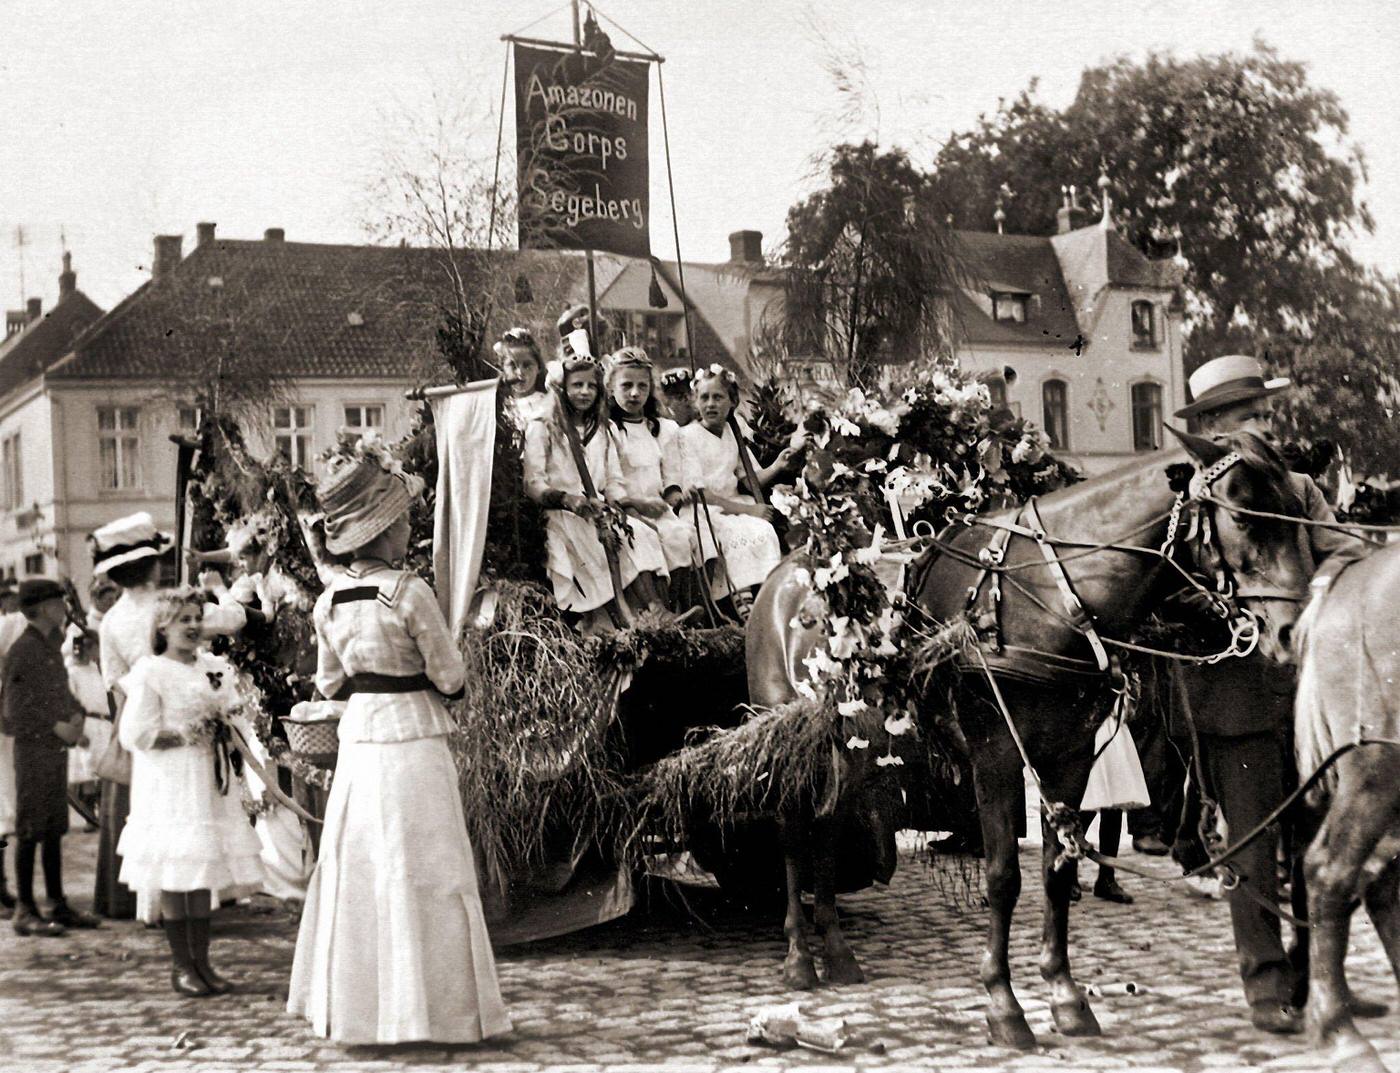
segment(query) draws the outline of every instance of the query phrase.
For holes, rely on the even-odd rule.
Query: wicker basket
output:
[[[305,702],[294,707],[291,714],[281,720],[287,735],[290,749],[294,755],[312,765],[324,768],[334,768],[338,751],[338,725],[344,705],[332,702]]]

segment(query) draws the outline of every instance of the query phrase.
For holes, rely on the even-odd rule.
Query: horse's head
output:
[[[1292,659],[1291,632],[1307,598],[1312,569],[1298,536],[1298,524],[1246,512],[1303,517],[1303,505],[1282,457],[1272,445],[1251,432],[1238,431],[1207,439],[1172,430],[1196,463],[1197,473],[1191,484],[1191,499],[1198,504],[1196,552],[1199,567],[1216,575],[1218,586],[1260,619],[1260,652],[1283,664]]]

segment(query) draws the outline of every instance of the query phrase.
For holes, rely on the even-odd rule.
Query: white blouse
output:
[[[653,436],[645,421],[623,422],[620,428],[614,426],[626,494],[630,497],[660,499],[665,490],[672,487],[684,488],[685,481],[678,439],[680,428],[673,420],[661,418],[657,435]]]
[[[527,494],[537,501],[544,492],[551,489],[574,495],[583,495],[584,491],[571,448],[564,438],[564,433],[550,419],[532,421],[526,430],[523,461]],[[626,495],[624,481],[617,446],[605,421],[583,446],[584,458],[597,492],[611,501]]]

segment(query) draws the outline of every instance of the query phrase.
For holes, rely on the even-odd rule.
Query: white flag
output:
[[[454,637],[467,620],[480,573],[486,535],[496,428],[497,380],[477,381],[453,393],[429,394],[434,416],[438,463],[434,528],[434,568],[437,597]]]

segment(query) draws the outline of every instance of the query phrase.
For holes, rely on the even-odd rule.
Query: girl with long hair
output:
[[[526,328],[516,327],[507,330],[493,348],[500,361],[502,379],[507,386],[519,426],[523,429],[532,420],[546,416],[550,407],[550,396],[545,386],[546,368],[542,353],[532,334]]]
[[[610,417],[618,445],[625,494],[618,502],[628,514],[658,532],[674,594],[683,587],[683,580],[700,562],[700,549],[694,526],[676,514],[686,501],[683,489],[685,481],[677,440],[680,430],[674,422],[660,415],[652,363],[642,348],[629,345],[608,358],[606,383],[609,397]]]
[[[607,605],[625,593],[614,593],[608,558],[597,523],[613,518],[620,582],[634,606],[661,608],[656,579],[667,574],[665,557],[656,531],[617,509],[626,492],[617,444],[607,423],[607,400],[602,366],[593,357],[567,357],[550,375],[558,393],[550,417],[532,421],[525,432],[524,463],[526,494],[546,508],[546,565],[558,606],[564,611],[587,617],[589,628],[601,626]],[[597,499],[587,496],[565,423],[573,425]]]

